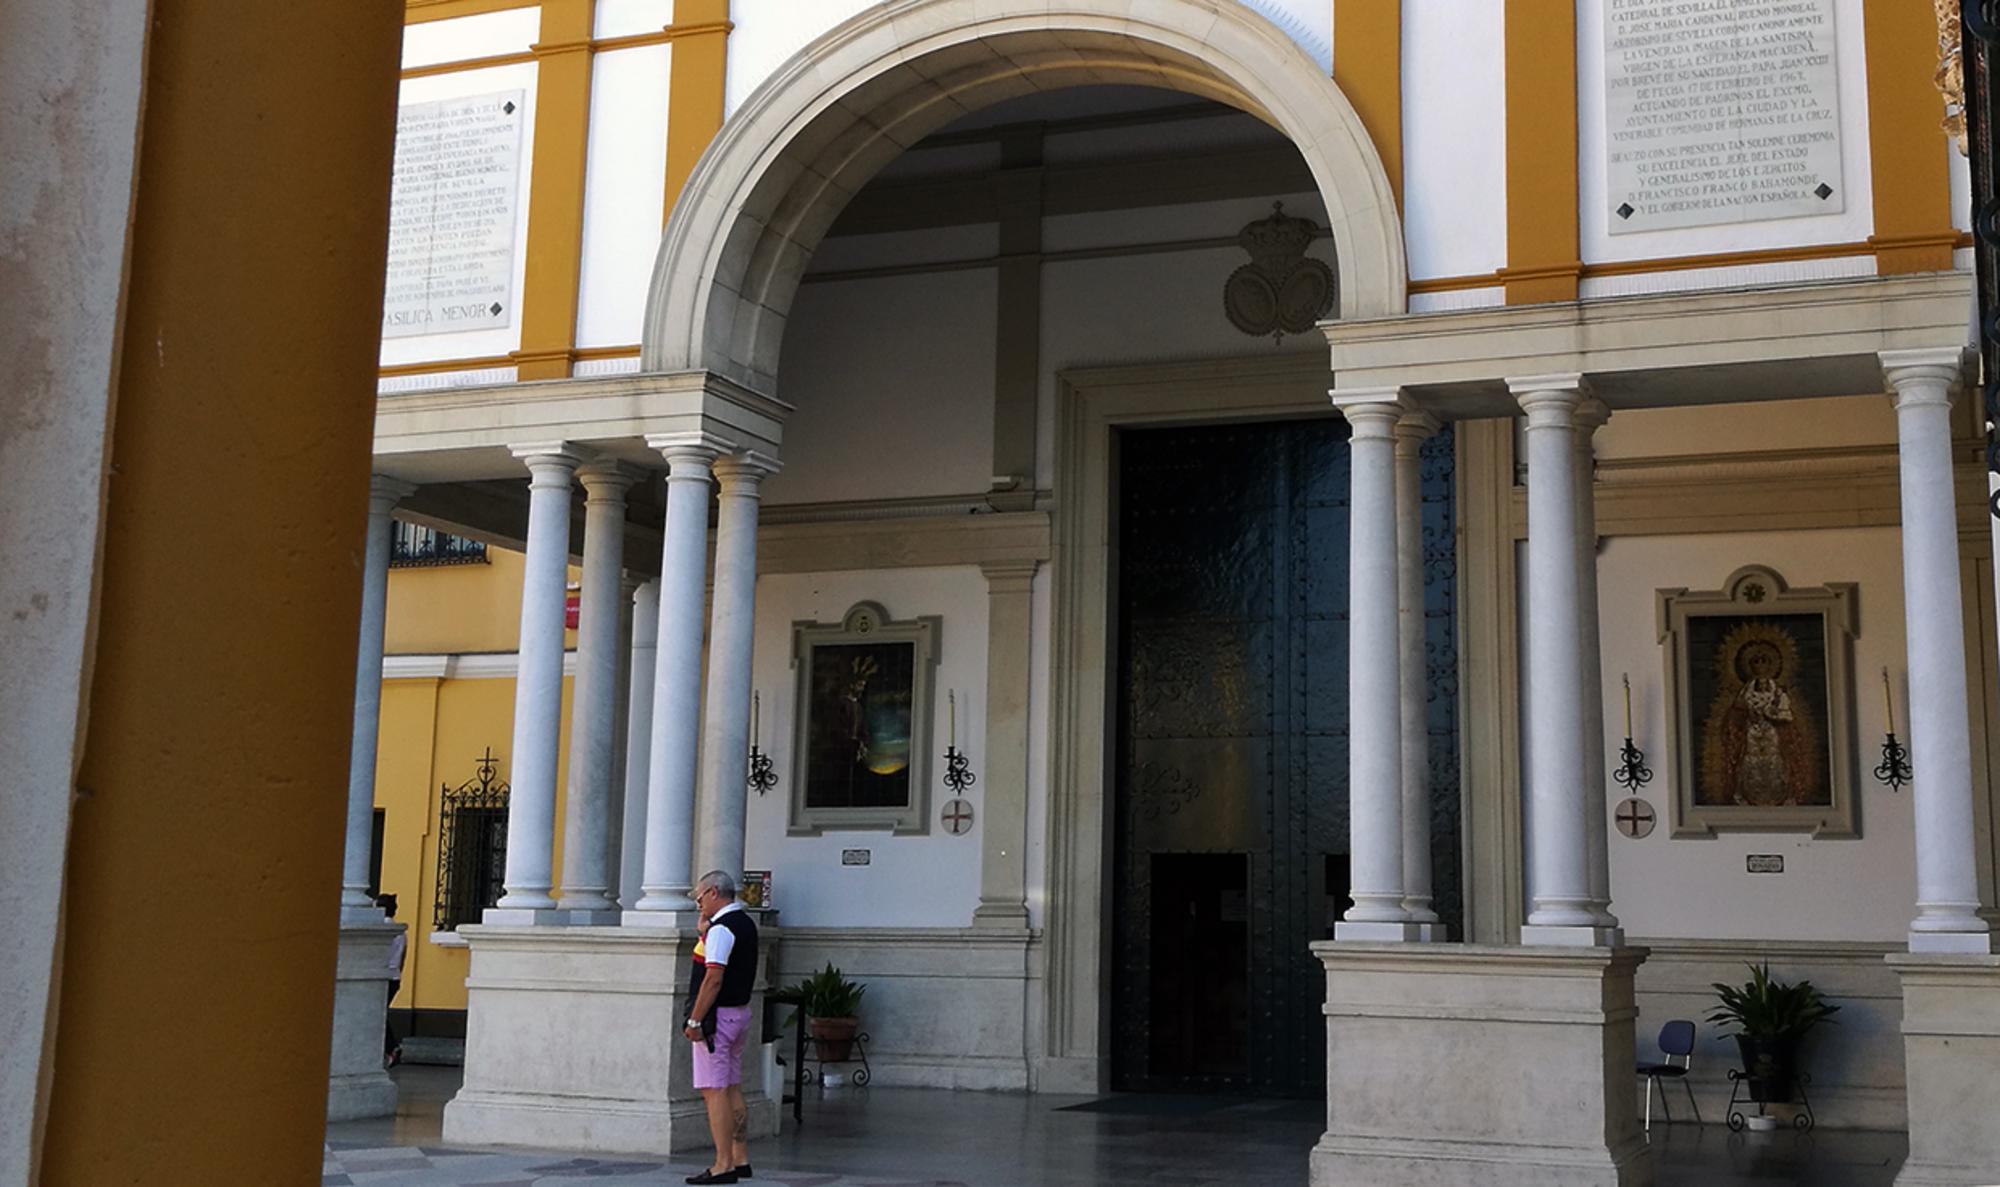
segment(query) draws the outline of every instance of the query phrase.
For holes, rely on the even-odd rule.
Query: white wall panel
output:
[[[1862,0],[1835,0],[1835,10],[1844,207],[1840,213],[1704,227],[1628,233],[1614,237],[1608,232],[1613,202],[1607,195],[1604,35],[1604,0],[1578,0],[1578,36],[1580,235],[1583,260],[1587,263],[1862,241],[1873,232],[1873,217]],[[1690,287],[1722,287],[1743,282],[1719,277]]]
[[[1452,3],[1406,3],[1403,7],[1403,204],[1406,247],[1412,279],[1491,273],[1506,264],[1506,135],[1502,0],[1456,0]]]
[[[538,39],[540,24],[539,5],[472,16],[411,24],[405,27],[401,64],[404,69],[525,51]]]
[[[402,105],[521,89],[525,106],[522,122],[513,267],[513,318],[506,328],[428,335],[387,340],[382,343],[380,361],[384,366],[432,360],[501,356],[518,348],[520,342],[522,294],[526,263],[538,88],[538,68],[533,62],[411,78],[402,81],[398,103]]]
[[[594,36],[601,39],[659,32],[673,22],[674,0],[597,0],[594,18]]]
[[[974,793],[975,823],[968,833],[953,837],[938,827],[937,816],[947,795],[939,783],[948,690],[958,692],[958,737],[976,775],[985,772],[984,703],[988,598],[985,578],[975,566],[763,576],[757,583],[753,686],[762,696],[761,744],[773,758],[781,781],[769,794],[748,797],[746,866],[773,871],[776,901],[787,926],[968,927],[979,899],[984,795]],[[797,773],[793,741],[797,710],[790,624],[799,621],[837,622],[859,600],[879,602],[895,620],[933,614],[941,617],[933,710],[937,755],[932,756],[930,834],[896,837],[885,831],[830,832],[816,837],[787,836],[789,805]],[[842,849],[870,849],[869,866],[842,866]]]
[[[1585,299],[1710,289],[1793,284],[1876,275],[1876,263],[1872,254],[1699,269],[1684,269],[1584,278],[1580,283],[1580,295]]]
[[[640,341],[646,295],[663,225],[668,100],[671,44],[614,51],[596,56],[593,77],[583,218],[577,341],[580,346],[629,345]]]
[[[1412,293],[1408,300],[1408,311],[1412,313],[1426,313],[1500,306],[1506,304],[1504,287],[1490,286],[1430,293]]]
[[[766,484],[767,504],[883,499],[986,492],[991,478],[996,282],[993,271],[981,269],[875,279],[803,284],[791,309],[780,364],[777,395],[796,407],[785,427],[782,453],[785,469]]]
[[[1904,936],[1915,902],[1914,845],[1910,790],[1895,794],[1870,776],[1885,727],[1879,680],[1884,665],[1897,675],[1899,735],[1907,738],[1900,545],[1895,527],[1861,529],[1610,539],[1600,557],[1600,585],[1606,734],[1618,729],[1624,715],[1618,675],[1631,673],[1636,737],[1657,777],[1644,793],[1661,817],[1651,837],[1633,841],[1607,829],[1615,912],[1629,934],[1642,936],[1896,941]],[[1794,587],[1841,581],[1859,582],[1860,631],[1854,643],[1855,693],[1860,839],[1815,840],[1802,833],[1724,833],[1712,839],[1671,839],[1662,653],[1655,624],[1655,590],[1664,587],[1717,588],[1737,566],[1754,563],[1772,566]],[[1746,873],[1745,856],[1752,853],[1784,856],[1784,874]],[[1614,756],[1619,738],[1607,740]]]
[[[734,113],[751,93],[789,58],[821,34],[870,6],[875,0],[732,0],[731,17],[736,27],[729,37],[725,102],[726,113]]]

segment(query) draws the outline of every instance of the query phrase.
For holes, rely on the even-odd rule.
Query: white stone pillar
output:
[[[1333,393],[1333,402],[1352,425],[1349,527],[1349,781],[1351,906],[1335,927],[1336,940],[1414,940],[1421,934],[1404,907],[1400,650],[1394,429],[1407,410],[1396,388]]]
[[[586,494],[585,531],[579,613],[576,673],[573,681],[569,760],[564,817],[564,851],[559,906],[565,922],[578,925],[608,925],[618,921],[611,892],[614,792],[611,782],[616,763],[618,689],[623,643],[620,629],[626,603],[622,578],[627,492],[641,473],[613,461],[596,461],[578,468],[577,476]]]
[[[564,651],[564,628],[572,482],[583,455],[566,443],[513,447],[530,471],[530,506],[524,568],[518,668],[512,746],[504,895],[482,918],[488,924],[526,924],[556,922],[551,894],[554,811],[558,767]]]
[[[779,469],[780,463],[764,455],[745,451],[717,461],[714,467],[720,486],[715,555],[715,569],[700,781],[698,867],[740,876],[743,866],[745,842],[747,755],[751,701],[757,525],[762,480]]]
[[[1968,706],[1950,419],[1953,388],[1960,380],[1963,358],[1958,349],[1887,351],[1880,356],[1898,416],[1910,730],[1917,859],[1917,909],[1908,940],[1911,952],[1991,952],[1989,925],[1979,916]]]
[[[1610,418],[1610,409],[1599,399],[1587,396],[1578,407],[1575,418],[1573,479],[1575,484],[1579,646],[1582,671],[1581,758],[1590,910],[1598,926],[1615,930],[1620,925],[1612,913],[1608,863],[1607,767],[1603,701],[1603,681],[1599,616],[1594,435]]]
[[[690,897],[700,726],[700,704],[708,543],[708,517],[713,463],[728,444],[708,434],[690,433],[648,439],[669,463],[649,741],[643,869],[640,898],[621,918],[625,925],[677,926],[694,907]]]
[[[1525,611],[1530,657],[1527,715],[1530,748],[1529,793],[1531,804],[1533,895],[1522,943],[1588,945],[1608,941],[1590,908],[1589,863],[1582,768],[1585,687],[1579,628],[1580,598],[1576,549],[1578,526],[1574,472],[1575,413],[1584,396],[1581,375],[1565,374],[1507,381],[1527,417],[1529,527]]]
[[[1439,421],[1422,411],[1408,411],[1397,421],[1394,431],[1401,754],[1402,871],[1404,908],[1426,941],[1447,939],[1433,904],[1430,765],[1428,723],[1428,684],[1420,456],[1424,441],[1439,431]]]
[[[1026,864],[1031,676],[1033,579],[1039,563],[1034,560],[998,560],[981,563],[989,591],[984,747],[985,769],[979,772],[981,851],[980,898],[972,917],[975,926],[1026,929],[1030,920],[1026,904]]]
[[[656,659],[659,624],[660,584],[657,577],[638,586],[629,608],[631,649],[629,671],[619,887],[618,900],[623,909],[632,909],[638,901],[644,866],[653,696],[657,667]]]
[[[376,474],[371,480],[363,568],[361,620],[359,629],[342,886],[340,905],[342,923],[383,923],[385,917],[368,895],[372,841],[373,804],[379,730],[386,615],[387,580],[394,506],[416,489],[410,484]]]

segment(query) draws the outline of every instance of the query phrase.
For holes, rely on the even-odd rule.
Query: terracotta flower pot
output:
[[[858,1019],[853,1017],[830,1018],[812,1017],[808,1023],[809,1031],[815,1041],[819,1061],[823,1063],[835,1063],[847,1061],[851,1056],[854,1037],[858,1032]]]

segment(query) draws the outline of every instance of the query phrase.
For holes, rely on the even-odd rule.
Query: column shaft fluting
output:
[[[1956,351],[1901,351],[1881,355],[1898,415],[1903,557],[1918,900],[1908,942],[1912,951],[1987,952],[1992,945],[1987,923],[1980,918],[1971,773],[1971,751],[1950,417],[1952,392],[1961,372]]]
[[[549,921],[537,913],[551,911],[553,833],[563,686],[565,604],[573,478],[581,457],[562,445],[515,449],[530,470],[530,505],[523,578],[519,655],[512,742],[505,891],[488,922],[520,923]]]
[[[1405,410],[1395,391],[1335,394],[1335,402],[1351,424],[1351,492],[1349,508],[1349,781],[1351,906],[1336,927],[1336,938],[1408,938],[1415,934],[1404,906],[1403,864],[1401,699],[1394,429]]]
[[[707,435],[652,440],[669,463],[648,760],[644,856],[641,895],[634,908],[623,916],[625,924],[670,923],[674,914],[695,909],[690,897],[700,729],[701,683],[710,496],[713,463],[726,446]]]
[[[1402,864],[1403,904],[1412,922],[1434,926],[1439,918],[1433,904],[1430,769],[1427,684],[1428,678],[1421,484],[1421,452],[1424,441],[1438,430],[1438,422],[1420,411],[1405,414],[1395,427],[1395,483],[1400,704]]]
[[[756,541],[761,481],[779,467],[775,460],[745,452],[719,460],[714,467],[720,486],[716,536],[715,569],[698,811],[698,866],[738,876],[742,872],[745,848],[747,757],[751,697],[756,571]]]
[[[1599,617],[1594,437],[1597,430],[1609,421],[1609,409],[1594,397],[1585,399],[1577,410],[1573,452],[1576,514],[1576,549],[1580,659],[1583,674],[1580,731],[1582,744],[1581,775],[1583,782],[1590,910],[1599,926],[1613,928],[1619,925],[1610,910],[1606,744],[1604,730],[1602,652]]]
[[[647,808],[659,623],[660,583],[656,577],[639,586],[630,606],[631,634],[622,828],[618,901],[629,910],[638,902],[643,876],[647,829]]]
[[[384,916],[369,897],[374,788],[378,746],[385,639],[387,582],[393,523],[391,514],[397,503],[415,489],[411,485],[377,475],[371,479],[364,558],[360,628],[358,634],[354,706],[340,907],[344,922],[380,922]]]
[[[569,765],[565,799],[562,877],[559,906],[571,923],[613,923],[612,870],[614,745],[622,642],[620,629],[624,603],[622,580],[627,491],[637,475],[612,462],[594,462],[580,468],[577,475],[586,493],[585,530],[578,624],[576,673],[573,681]]]
[[[1588,844],[1586,838],[1582,739],[1584,676],[1580,646],[1574,417],[1583,394],[1578,376],[1560,376],[1509,383],[1527,417],[1528,491],[1527,589],[1525,611],[1529,649],[1528,726],[1532,842],[1533,898],[1526,923],[1538,931],[1524,934],[1525,942],[1593,942],[1593,934],[1562,935],[1569,928],[1591,933],[1597,922],[1590,908]]]

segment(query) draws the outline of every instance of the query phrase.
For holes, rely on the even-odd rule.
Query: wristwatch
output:
[[[687,1019],[685,1024],[687,1028],[693,1028],[698,1029],[702,1027],[702,1022],[696,1018],[691,1017]]]

